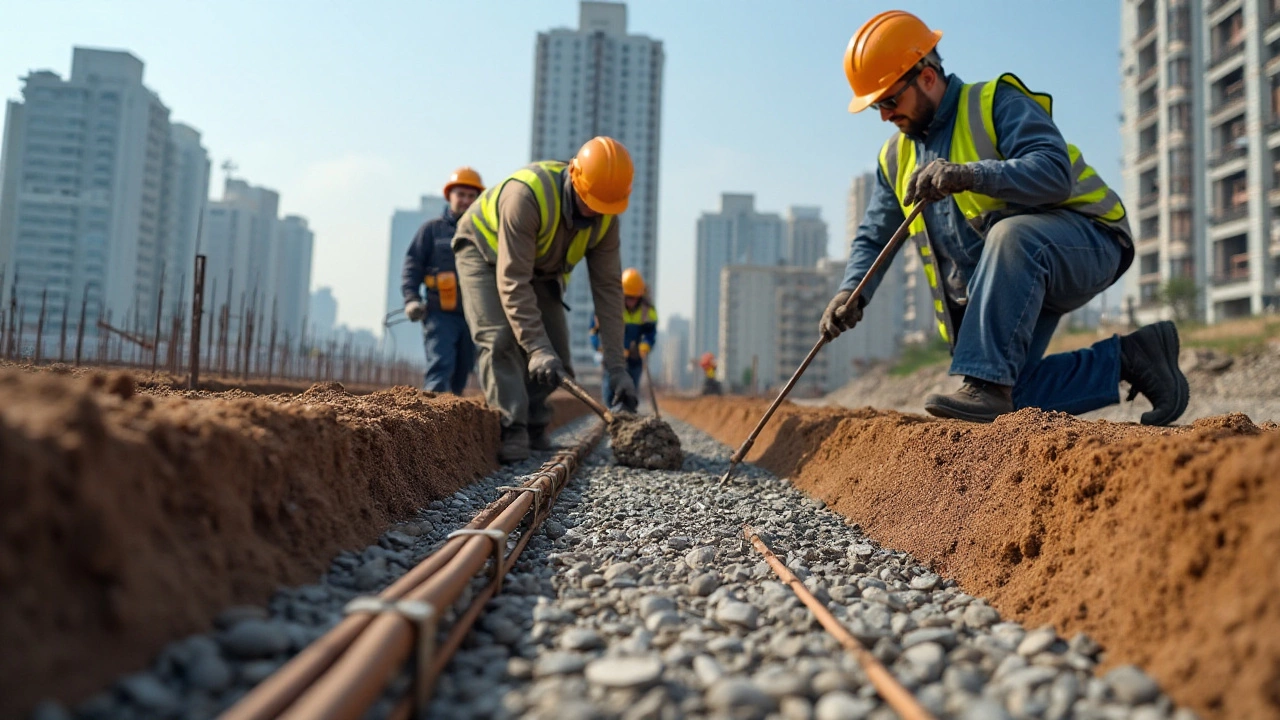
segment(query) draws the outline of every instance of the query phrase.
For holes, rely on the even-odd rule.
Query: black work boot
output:
[[[528,433],[524,426],[514,426],[503,427],[501,433],[501,443],[498,453],[498,461],[503,464],[509,464],[530,458],[530,441]]]
[[[952,394],[932,394],[925,399],[925,409],[935,417],[961,419],[966,421],[988,423],[1000,415],[1013,411],[1010,386],[1005,386],[966,376],[962,387]]]
[[[1170,321],[1161,321],[1144,327],[1120,339],[1120,379],[1130,384],[1127,401],[1131,401],[1140,393],[1151,402],[1153,409],[1143,414],[1140,421],[1145,425],[1168,425],[1182,415],[1189,402],[1189,385],[1178,364],[1180,344],[1175,324]]]
[[[529,437],[529,447],[535,451],[548,451],[554,449],[554,445],[552,444],[546,431],[546,426],[530,426],[528,431]]]

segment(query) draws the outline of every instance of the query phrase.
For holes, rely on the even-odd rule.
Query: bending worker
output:
[[[550,449],[546,428],[552,417],[545,400],[565,376],[572,377],[568,327],[562,298],[568,275],[581,260],[586,259],[595,310],[601,317],[600,332],[604,370],[615,396],[609,401],[636,406],[636,387],[626,372],[623,348],[623,306],[618,215],[627,209],[634,171],[627,148],[613,138],[597,137],[585,143],[570,163],[544,161],[525,166],[483,193],[461,220],[453,242],[465,312],[478,352],[480,378],[488,404],[502,414],[502,443],[498,458],[505,463],[528,458],[531,449]]]
[[[458,287],[452,242],[459,219],[485,188],[478,173],[470,167],[461,167],[454,172],[442,191],[448,203],[440,217],[431,219],[421,226],[407,250],[402,271],[402,289],[406,315],[412,322],[422,321],[426,362],[424,390],[461,395],[476,359],[476,351],[467,326]],[[419,294],[419,286],[426,287],[426,302]]]
[[[1154,407],[1141,417],[1144,424],[1167,425],[1184,413],[1188,400],[1188,385],[1178,366],[1179,339],[1172,323],[1163,322],[1071,352],[1043,356],[1061,316],[1083,306],[1118,279],[1131,264],[1134,252],[1126,211],[1119,197],[1063,138],[1053,120],[1051,97],[1031,91],[1013,74],[971,85],[945,73],[935,48],[942,33],[930,31],[920,19],[901,10],[878,14],[856,31],[847,48],[843,66],[853,92],[850,113],[872,108],[899,129],[880,150],[876,185],[853,244],[843,283],[822,317],[819,330],[832,339],[855,325],[882,275],[872,278],[856,306],[846,314],[840,309],[915,204],[928,203],[909,228],[933,294],[938,330],[952,351],[951,374],[965,377],[962,387],[954,393],[929,395],[924,408],[935,416],[985,422],[1019,408],[1032,407],[1078,414],[1118,403],[1120,380],[1130,383],[1130,399],[1141,392]]]
[[[624,297],[624,346],[626,350],[626,369],[636,388],[640,386],[645,361],[656,342],[658,315],[648,294],[646,284],[638,268],[628,268],[623,272],[621,280]],[[593,315],[590,331],[592,347],[599,351],[598,317]],[[607,399],[613,397],[612,386],[606,373],[603,384],[603,396]],[[620,409],[635,413],[638,408],[618,405]]]

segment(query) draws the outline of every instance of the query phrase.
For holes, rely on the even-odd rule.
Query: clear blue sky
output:
[[[220,197],[222,160],[234,158],[241,178],[279,190],[283,212],[307,215],[317,236],[312,283],[334,287],[342,323],[375,328],[381,321],[391,213],[438,189],[455,165],[474,164],[490,183],[529,161],[533,49],[537,31],[577,25],[577,0],[510,0],[331,2],[284,0],[221,0],[215,3],[144,0],[0,0],[0,92],[18,99],[23,74],[46,68],[68,76],[73,45],[129,50],[146,62],[145,81],[172,110],[172,118],[198,127],[214,159],[213,194]],[[659,308],[666,315],[692,313],[696,220],[701,212],[717,210],[721,192],[753,192],[761,209],[782,212],[791,204],[819,204],[831,230],[831,252],[843,254],[846,191],[853,174],[872,168],[875,154],[891,128],[872,113],[850,115],[841,59],[850,35],[874,12],[896,7],[848,0],[635,0],[628,4],[629,31],[663,40],[666,54],[660,187]],[[1057,123],[1108,181],[1119,187],[1119,0],[950,2],[900,2],[946,34],[939,47],[948,70],[971,82],[1014,71],[1032,88],[1054,94]]]

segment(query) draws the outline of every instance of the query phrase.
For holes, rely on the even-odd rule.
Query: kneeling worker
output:
[[[498,459],[506,464],[529,457],[531,449],[550,449],[546,429],[552,414],[545,400],[565,376],[573,377],[563,293],[568,276],[576,264],[586,258],[594,306],[601,319],[600,332],[604,370],[614,394],[609,402],[636,406],[636,386],[626,371],[623,341],[623,300],[618,215],[627,210],[633,174],[632,159],[624,146],[610,137],[597,137],[587,142],[570,162],[542,161],[524,167],[485,191],[460,221],[453,245],[466,318],[478,350],[479,372],[487,403],[501,412],[502,441]]]

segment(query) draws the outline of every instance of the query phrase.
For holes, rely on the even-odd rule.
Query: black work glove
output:
[[[976,174],[973,168],[966,164],[957,164],[941,159],[936,159],[922,167],[917,169],[909,180],[903,199],[904,205],[910,206],[922,202],[934,202],[953,194],[972,190],[976,181]]]
[[[547,350],[536,350],[530,357],[528,363],[528,374],[531,380],[536,383],[558,387],[565,374],[565,370],[562,362],[555,353]]]
[[[845,311],[844,306],[852,294],[852,290],[842,290],[835,295],[828,305],[821,318],[819,327],[821,334],[831,341],[839,336],[842,332],[853,329],[862,318],[863,314],[864,299],[861,295],[851,308]]]
[[[638,409],[638,399],[636,387],[630,375],[624,370],[615,370],[610,372],[610,382],[613,392],[613,397],[609,399],[611,408],[620,407],[630,413],[636,413]]]

